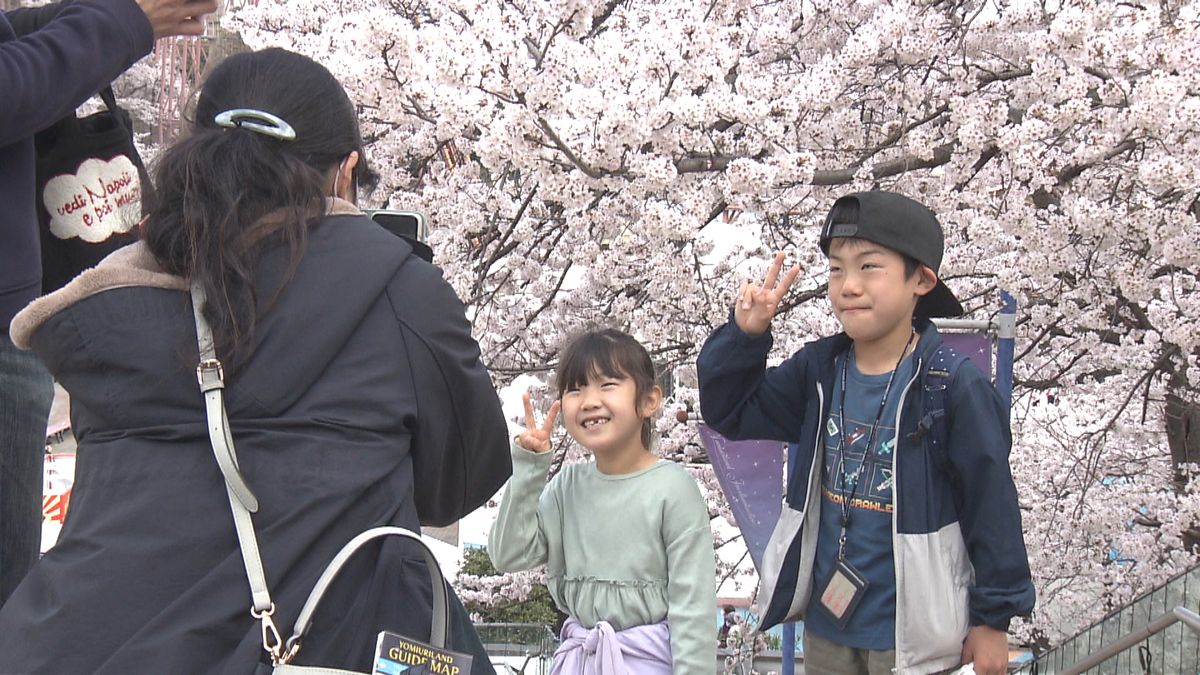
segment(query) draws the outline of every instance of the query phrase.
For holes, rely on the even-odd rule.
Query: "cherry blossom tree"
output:
[[[1200,2],[866,0],[656,0],[290,0],[247,5],[223,19],[250,47],[283,46],[309,54],[332,68],[358,104],[381,188],[369,199],[430,214],[437,259],[468,306],[488,363],[501,386],[519,374],[548,372],[565,337],[586,326],[609,323],[633,331],[681,382],[660,425],[662,452],[688,462],[699,456],[694,415],[680,423],[673,413],[695,405],[693,361],[705,336],[724,321],[739,281],[760,274],[770,250],[785,249],[804,271],[774,327],[776,358],[837,329],[825,298],[825,264],[815,244],[819,225],[832,200],[849,191],[881,187],[908,193],[937,211],[948,236],[943,275],[975,318],[994,318],[1001,288],[1019,300],[1013,464],[1025,518],[1026,539],[1043,609],[1013,630],[1023,639],[1058,640],[1195,562],[1200,504],[1192,477],[1197,459],[1200,238],[1197,234],[1200,107]],[[696,469],[718,515],[726,512],[707,468]]]

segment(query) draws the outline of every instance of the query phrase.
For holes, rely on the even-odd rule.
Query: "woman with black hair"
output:
[[[58,544],[38,563],[0,612],[0,673],[252,672],[266,661],[260,624],[250,615],[247,579],[221,472],[213,456],[196,369],[199,353],[188,288],[195,282],[208,298],[203,307],[224,372],[224,395],[241,473],[259,500],[253,521],[280,631],[291,626],[321,571],[343,544],[371,526],[447,525],[486,501],[511,474],[504,418],[460,302],[437,269],[413,255],[409,244],[374,224],[355,207],[356,185],[371,183],[353,105],[329,71],[304,56],[277,49],[232,56],[215,69],[201,90],[191,133],[164,152],[156,168],[157,204],[143,224],[143,241],[120,250],[61,290],[31,304],[12,323],[13,342],[35,351],[70,394],[79,448],[72,504]],[[369,670],[377,633],[386,629],[420,640],[430,635],[431,590],[422,558],[400,539],[355,555],[324,599],[297,663]],[[474,673],[492,672],[462,605],[451,598],[450,647],[476,655]]]

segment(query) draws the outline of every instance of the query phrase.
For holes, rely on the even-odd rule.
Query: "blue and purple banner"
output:
[[[959,333],[943,332],[941,336],[945,344],[969,359],[990,381],[993,375],[992,362],[992,342],[990,336],[979,333]]]
[[[756,569],[760,569],[763,553],[780,514],[783,495],[783,474],[785,446],[782,442],[756,440],[730,441],[704,424],[699,424],[700,436],[720,485],[729,503],[737,526],[741,532]]]

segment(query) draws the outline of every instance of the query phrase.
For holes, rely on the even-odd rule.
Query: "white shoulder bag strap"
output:
[[[275,608],[270,596],[250,513],[258,511],[258,503],[239,471],[223,397],[224,377],[222,365],[216,357],[211,328],[201,312],[207,297],[199,283],[192,282],[191,294],[199,351],[197,378],[205,400],[209,436],[215,457],[224,478],[252,598],[251,615],[262,622],[263,648],[276,660],[282,657],[283,642],[272,618]]]
[[[191,294],[199,351],[197,378],[205,400],[209,436],[214,454],[225,483],[252,598],[251,615],[262,622],[263,646],[275,666],[274,672],[283,675],[289,673],[316,675],[349,674],[353,672],[337,669],[288,665],[299,651],[303,639],[311,625],[312,617],[325,592],[350,557],[367,542],[386,536],[400,536],[420,544],[433,588],[430,644],[444,649],[448,631],[448,603],[444,580],[437,560],[419,535],[400,527],[378,527],[362,532],[345,545],[328,565],[316,583],[297,619],[293,633],[285,645],[273,620],[275,608],[269,593],[251,515],[258,510],[258,501],[240,472],[223,397],[224,377],[222,365],[216,357],[211,327],[201,313],[206,297],[203,289],[198,283],[191,283]]]

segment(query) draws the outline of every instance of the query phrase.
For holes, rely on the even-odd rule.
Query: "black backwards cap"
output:
[[[944,251],[944,241],[942,229],[933,212],[924,205],[897,193],[885,191],[871,191],[851,194],[840,198],[833,205],[830,216],[842,205],[857,205],[857,217],[853,223],[835,223],[828,216],[820,234],[819,246],[827,257],[832,238],[856,238],[873,242],[908,256],[938,272]],[[915,315],[927,317],[957,317],[964,313],[963,307],[939,277],[936,287],[919,299],[915,309]]]

